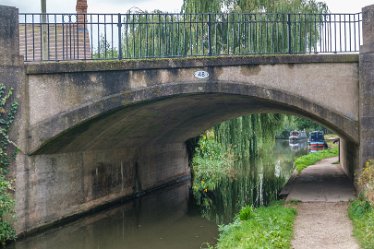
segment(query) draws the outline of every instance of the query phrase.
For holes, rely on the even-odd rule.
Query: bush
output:
[[[372,208],[369,202],[365,200],[361,200],[359,199],[351,203],[350,208],[350,216],[356,218],[360,218],[364,216],[364,215],[372,210]]]
[[[364,249],[370,249],[374,248],[374,233],[371,231],[374,231],[374,211],[372,205],[368,201],[361,198],[354,201],[350,204],[348,212],[354,226],[353,233],[357,239],[360,245]]]
[[[371,203],[374,203],[374,160],[368,160],[365,164],[365,165],[361,173],[358,178],[357,182],[360,190],[366,197]]]
[[[254,216],[254,208],[251,206],[247,206],[245,207],[244,207],[240,210],[239,214],[239,218],[241,221],[248,220]]]

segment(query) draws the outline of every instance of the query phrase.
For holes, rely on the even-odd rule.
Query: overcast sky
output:
[[[88,12],[95,13],[123,13],[134,6],[138,7],[143,10],[152,10],[157,9],[169,12],[179,12],[183,0],[88,0]],[[374,4],[374,0],[325,0],[329,7],[332,13],[338,13],[336,12],[345,13],[355,13],[360,12],[362,7],[369,5]],[[40,12],[40,0],[0,0],[0,5],[6,5],[18,7],[20,12]],[[76,0],[62,0],[58,1],[54,0],[47,0],[47,11],[51,13],[59,13],[63,12],[68,13],[74,13],[75,11]]]

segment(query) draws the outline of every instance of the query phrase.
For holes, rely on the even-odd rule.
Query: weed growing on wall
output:
[[[364,167],[361,173],[358,178],[357,182],[360,190],[373,205],[374,203],[374,160],[372,159],[366,162]]]
[[[18,107],[18,103],[13,100],[13,88],[7,89],[4,84],[0,83],[0,243],[4,244],[7,240],[11,240],[15,238],[15,231],[10,223],[13,218],[14,212],[14,206],[13,191],[14,191],[11,180],[7,176],[9,171],[9,167],[15,156],[14,149],[11,148],[12,142],[10,141],[8,136],[9,130],[14,120]]]

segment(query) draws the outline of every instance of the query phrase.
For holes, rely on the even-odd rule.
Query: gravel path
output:
[[[287,188],[288,195],[287,200],[298,200],[302,202],[297,205],[298,215],[296,219],[294,231],[295,231],[294,237],[292,244],[292,249],[360,249],[352,234],[352,225],[347,213],[348,204],[348,200],[353,199],[355,191],[352,183],[345,175],[339,164],[331,164],[337,160],[337,158],[333,158],[324,160],[306,169],[298,176],[292,180]]]
[[[358,249],[359,247],[352,235],[352,225],[350,220],[347,215],[348,202],[329,203],[323,202],[316,202],[314,203],[300,203],[297,208],[298,212],[298,215],[296,219],[294,239],[292,242],[292,248],[297,249]]]

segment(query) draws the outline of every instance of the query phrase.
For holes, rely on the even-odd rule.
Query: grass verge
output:
[[[368,201],[360,199],[351,202],[348,210],[349,216],[352,221],[354,227],[353,234],[357,239],[360,245],[364,249],[370,249],[374,248],[374,210],[372,206]]]
[[[295,163],[295,167],[298,172],[299,173],[306,168],[311,165],[312,165],[321,160],[327,158],[338,156],[338,149],[337,147],[329,149],[320,151],[319,151],[302,156],[296,159],[294,163]]]
[[[267,207],[254,208],[247,206],[241,209],[234,222],[220,227],[220,233],[217,246],[208,248],[225,249],[245,249],[272,248],[287,249],[291,247],[291,241],[293,234],[293,226],[296,215],[296,209],[281,202],[277,201]]]

